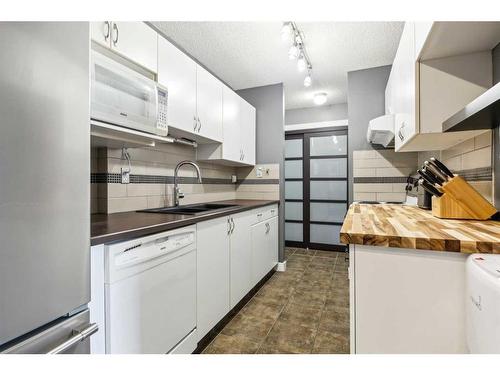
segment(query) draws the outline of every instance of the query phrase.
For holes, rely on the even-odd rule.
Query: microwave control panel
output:
[[[167,90],[163,88],[157,87],[158,93],[158,101],[157,106],[158,104],[158,109],[157,128],[161,129],[166,131],[168,129],[167,114],[168,92]]]

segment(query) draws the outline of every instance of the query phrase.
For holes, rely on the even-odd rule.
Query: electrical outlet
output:
[[[263,169],[262,167],[258,167],[256,170],[256,177],[258,178],[262,178],[263,176]]]
[[[122,167],[121,170],[121,183],[124,184],[129,184],[130,182],[130,170]]]

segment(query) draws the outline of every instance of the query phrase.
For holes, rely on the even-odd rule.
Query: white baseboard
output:
[[[279,272],[285,272],[286,270],[286,265],[287,261],[286,260],[283,262],[278,262],[276,266],[276,271]]]

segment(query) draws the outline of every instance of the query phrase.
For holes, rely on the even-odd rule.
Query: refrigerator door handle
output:
[[[92,335],[98,331],[98,326],[96,323],[92,323],[81,329],[74,329],[73,334],[70,338],[54,348],[47,352],[47,354],[59,354],[64,352],[79,343],[85,340]]]

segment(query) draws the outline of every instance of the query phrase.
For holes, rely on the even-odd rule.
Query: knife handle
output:
[[[442,183],[447,182],[447,181],[449,177],[441,171],[428,161],[425,161],[424,164],[426,166],[426,170],[428,171],[435,176],[438,181],[439,181],[440,185],[442,185]]]
[[[433,157],[431,157],[430,160],[430,162],[451,178],[455,177],[454,176],[454,174],[441,162],[437,159]]]

